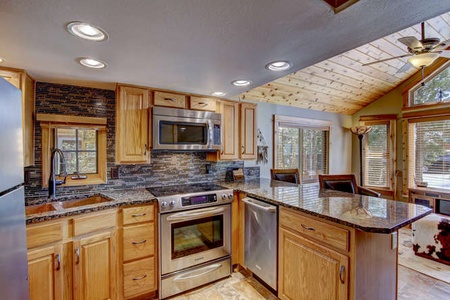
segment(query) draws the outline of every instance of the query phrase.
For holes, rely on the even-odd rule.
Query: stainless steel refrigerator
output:
[[[22,128],[22,108],[21,91],[16,88],[4,79],[0,77],[0,299],[11,299],[20,300],[29,298],[28,283],[27,279],[28,273],[25,222],[25,208],[23,180],[23,151]]]

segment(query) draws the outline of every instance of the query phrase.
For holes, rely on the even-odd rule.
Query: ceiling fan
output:
[[[409,57],[407,63],[396,72],[401,73],[407,71],[413,66],[417,68],[422,68],[422,70],[433,63],[438,57],[450,58],[450,50],[445,49],[450,46],[450,39],[442,42],[441,43],[439,38],[425,38],[425,23],[421,22],[421,40],[418,40],[416,37],[410,36],[400,38],[397,40],[407,46],[407,54],[389,58],[371,62],[362,65],[366,66],[398,58]]]

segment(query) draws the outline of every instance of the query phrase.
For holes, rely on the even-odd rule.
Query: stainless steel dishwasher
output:
[[[245,204],[245,249],[244,264],[249,269],[275,291],[277,290],[277,206],[272,205],[252,198],[247,197],[242,200]]]

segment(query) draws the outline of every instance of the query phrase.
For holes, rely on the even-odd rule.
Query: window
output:
[[[51,149],[54,147],[58,148],[63,152],[66,164],[66,170],[68,175],[66,179],[66,186],[70,186],[106,183],[106,118],[67,116],[47,114],[38,114],[36,117],[40,123],[42,130],[42,186],[47,188],[50,174],[50,163]],[[60,168],[60,164],[55,164],[56,168]],[[61,171],[56,169],[57,174]]]
[[[395,178],[394,174],[395,170],[395,149],[396,115],[380,115],[376,116],[361,116],[360,121],[364,126],[369,126],[373,129],[364,137],[363,144],[363,165],[364,163],[363,173],[365,186],[376,189],[378,188],[387,190],[394,191],[395,187]]]
[[[57,148],[61,149],[64,154],[67,174],[93,174],[97,173],[98,167],[97,138],[98,137],[97,130],[92,129],[55,128],[55,144]]]
[[[409,169],[411,173],[409,177],[409,187],[414,187],[416,183],[423,182],[427,183],[428,187],[445,188],[450,188],[450,117],[434,117],[433,120],[430,118],[420,118],[409,120],[408,133],[409,165]]]
[[[438,71],[434,73],[425,80],[425,85],[419,84],[417,85],[409,91],[410,106],[416,106],[426,104],[435,104],[450,101],[450,65],[448,65],[442,69],[438,69]]]
[[[302,182],[313,181],[317,181],[317,174],[326,174],[328,171],[328,155],[329,133],[330,125],[328,121],[314,120],[282,116],[274,116],[275,128],[274,136],[275,152],[274,168],[282,169],[285,168],[298,168]]]

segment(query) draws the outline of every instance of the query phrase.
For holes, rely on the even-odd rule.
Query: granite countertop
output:
[[[34,199],[27,199],[27,202],[37,205],[48,203],[54,204],[55,210],[32,214],[28,214],[26,217],[26,223],[29,224],[65,217],[77,215],[85,213],[98,211],[111,208],[127,205],[133,205],[156,202],[156,198],[149,192],[143,188],[141,189],[132,189],[108,191],[87,195],[82,195],[67,197],[62,197],[58,198],[53,202],[49,202],[45,199],[40,198]],[[61,202],[92,197],[101,196],[109,200],[105,202],[63,209],[58,203]]]
[[[431,213],[432,209],[426,207],[421,205],[412,204],[403,202],[328,190],[320,190],[318,183],[302,184],[299,185],[266,179],[260,179],[248,180],[241,182],[219,182],[220,185],[247,193],[248,196],[278,205],[297,210],[307,214],[331,221],[367,232],[382,233],[391,233]]]

